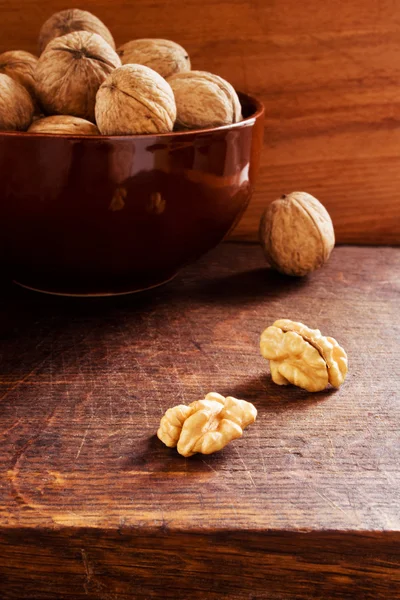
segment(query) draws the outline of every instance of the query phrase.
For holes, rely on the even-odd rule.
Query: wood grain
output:
[[[260,213],[266,205],[284,192],[299,190],[314,194],[326,205],[332,216],[339,243],[400,243],[400,205],[397,199],[400,186],[400,94],[400,0],[354,0],[339,8],[335,2],[319,3],[315,0],[275,0],[269,3],[262,0],[187,0],[169,0],[167,10],[162,0],[145,0],[133,4],[125,1],[85,0],[78,5],[97,14],[112,30],[118,44],[137,37],[166,37],[181,43],[191,55],[193,67],[212,71],[228,79],[237,89],[260,96],[266,108],[265,146],[258,187],[248,211],[234,234],[241,239],[255,239]],[[65,8],[64,0],[46,0],[39,4],[34,0],[0,0],[0,51],[16,48],[36,51],[38,32],[43,21],[55,11]]]
[[[299,599],[372,600],[399,598],[400,582],[398,568],[400,535],[396,533],[366,533],[350,532],[344,537],[336,533],[296,532],[253,532],[219,531],[210,535],[200,531],[190,534],[171,530],[167,521],[162,531],[142,531],[122,525],[118,531],[105,530],[101,535],[93,528],[38,532],[15,529],[6,530],[0,538],[0,549],[7,556],[8,564],[3,573],[4,599],[41,598],[63,600],[123,600],[161,598],[176,600],[221,600],[295,600]]]
[[[327,267],[305,279],[287,278],[266,269],[259,247],[233,243],[222,245],[167,286],[140,296],[84,300],[43,297],[5,285],[0,304],[1,360],[0,395],[0,598],[218,598],[248,599],[369,598],[374,600],[400,597],[399,504],[400,491],[398,294],[400,286],[400,250],[389,248],[336,248]],[[336,337],[349,353],[350,373],[341,389],[314,394],[274,385],[257,347],[261,330],[280,316],[302,321]],[[250,400],[258,406],[258,420],[240,438],[216,455],[185,459],[163,445],[154,435],[163,412],[176,403],[189,403],[212,390]]]

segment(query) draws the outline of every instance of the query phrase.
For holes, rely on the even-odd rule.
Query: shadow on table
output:
[[[202,278],[202,268],[194,278],[190,272],[184,271],[170,282],[157,288],[135,294],[100,297],[69,297],[43,294],[25,289],[11,282],[0,282],[1,307],[18,308],[36,314],[66,314],[77,315],[109,313],[115,310],[135,311],[142,309],[150,309],[173,299],[175,305],[190,302],[200,303],[204,301],[232,305],[256,302],[271,295],[276,296],[285,295],[303,287],[307,282],[307,277],[292,277],[281,274],[267,267],[237,272],[210,278],[207,274]]]
[[[195,303],[210,302],[223,305],[245,305],[258,302],[272,298],[281,297],[300,289],[307,284],[307,277],[292,277],[283,275],[267,267],[244,271],[210,279],[194,281],[192,285],[185,286],[179,292],[182,297]]]
[[[305,410],[309,407],[327,400],[331,396],[339,390],[332,388],[328,388],[320,392],[309,392],[300,388],[291,385],[285,386],[278,385],[273,382],[269,373],[259,376],[244,380],[242,384],[219,390],[221,394],[228,395],[255,403],[260,415],[264,410],[269,413],[282,412],[286,410]]]
[[[25,335],[28,327],[41,328],[54,327],[61,332],[65,328],[71,329],[74,323],[79,327],[87,323],[103,323],[106,328],[107,320],[129,315],[130,321],[134,321],[145,311],[153,311],[160,302],[160,296],[151,296],[149,292],[132,296],[122,296],[93,298],[69,297],[42,294],[24,289],[10,282],[2,284],[0,288],[1,299],[0,304],[0,338],[5,339],[19,334]]]
[[[176,448],[169,448],[154,435],[148,438],[147,444],[140,453],[132,452],[131,456],[126,456],[117,466],[117,470],[121,469],[125,472],[131,472],[136,475],[142,473],[146,475],[153,473],[157,477],[160,491],[165,485],[165,481],[169,487],[174,478],[180,477],[180,486],[191,486],[192,480],[196,487],[205,483],[210,479],[214,479],[219,470],[235,471],[235,459],[232,463],[232,458],[237,458],[234,442],[226,446],[220,451],[209,455],[195,454],[189,457],[184,457],[179,454]],[[174,494],[173,487],[170,494]]]
[[[124,471],[134,471],[153,472],[159,475],[163,473],[179,474],[184,475],[186,480],[193,474],[199,475],[201,473],[211,476],[220,469],[225,470],[229,464],[229,470],[234,470],[231,459],[238,456],[234,444],[228,444],[222,451],[209,455],[196,454],[188,459],[180,456],[175,448],[168,448],[154,435],[148,438],[140,454],[135,454],[125,458],[121,466]],[[306,410],[329,399],[337,390],[332,388],[316,393],[311,393],[292,386],[279,386],[273,383],[269,374],[245,380],[242,384],[218,391],[225,395],[229,395],[252,402],[256,405],[258,412],[258,419],[280,413]]]

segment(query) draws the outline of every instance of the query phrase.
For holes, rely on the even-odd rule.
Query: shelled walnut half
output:
[[[338,388],[343,382],[348,370],[347,354],[333,337],[324,337],[318,329],[311,329],[301,323],[285,319],[280,319],[262,333],[260,343],[261,354],[270,361],[271,374],[273,381],[279,385],[293,384],[311,392],[316,392],[325,389],[328,384]]]
[[[177,447],[178,452],[183,456],[188,457],[196,453],[210,454],[220,450],[231,441],[242,436],[244,428],[255,421],[257,414],[257,410],[251,403],[231,397],[225,397],[217,393],[213,392],[206,395],[205,399],[193,402],[189,406],[179,405],[167,410],[161,421],[157,436],[167,447]]]

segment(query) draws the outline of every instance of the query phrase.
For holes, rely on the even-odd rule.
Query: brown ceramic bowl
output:
[[[66,295],[103,295],[138,291],[158,285],[172,278],[183,265],[196,259],[219,243],[238,222],[250,199],[259,162],[263,133],[263,106],[256,99],[240,94],[245,120],[236,124],[212,129],[156,135],[114,137],[14,133],[0,133],[0,239],[3,264],[14,281],[32,289]]]

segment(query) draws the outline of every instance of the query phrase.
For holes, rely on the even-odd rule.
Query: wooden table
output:
[[[327,267],[305,279],[286,278],[267,269],[258,246],[225,244],[182,273],[171,284],[144,295],[92,300],[62,299],[37,295],[4,285],[0,313],[1,350],[0,411],[0,596],[2,600],[27,598],[64,599],[220,598],[277,600],[319,598],[391,600],[400,597],[399,295],[400,249],[388,248],[338,247]],[[350,372],[342,389],[315,394],[273,384],[258,348],[260,332],[280,316],[300,320],[337,338],[349,353]],[[252,401],[258,407],[258,420],[219,454],[184,459],[154,437],[162,414],[171,405],[191,402],[212,390]]]

